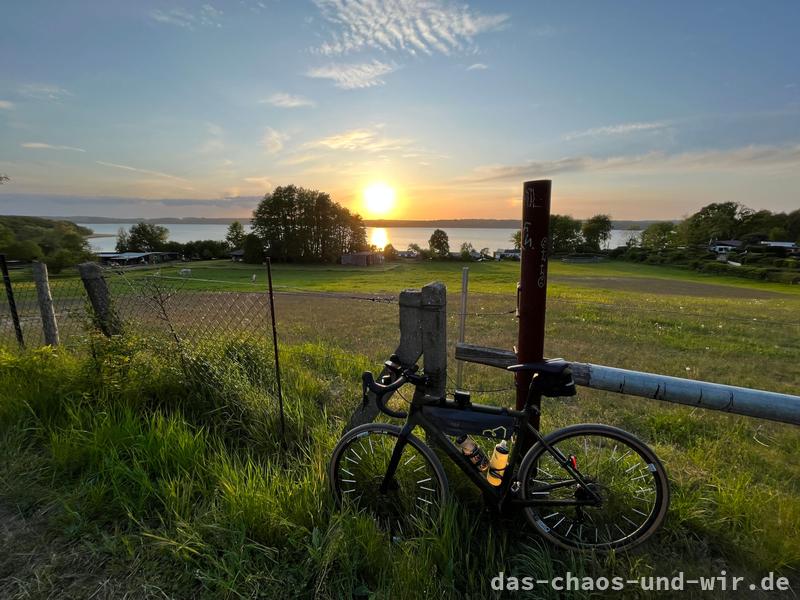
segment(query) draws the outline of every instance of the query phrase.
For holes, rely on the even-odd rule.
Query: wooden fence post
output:
[[[424,373],[430,378],[430,382],[425,392],[429,396],[442,397],[446,394],[447,376],[447,347],[446,326],[447,322],[446,307],[446,286],[440,282],[434,282],[423,287],[421,291],[421,302],[420,311],[422,335],[422,350],[424,361]]]
[[[59,334],[58,329],[49,282],[48,271],[46,264],[41,262],[33,262],[32,267],[33,276],[36,286],[37,296],[42,322],[45,345],[55,346],[59,345]]]
[[[420,310],[422,299],[422,293],[418,290],[409,289],[401,292],[399,298],[399,317],[400,341],[395,352],[403,364],[410,365],[416,363],[422,353],[422,330],[420,316]],[[352,415],[344,430],[346,432],[359,425],[372,422],[378,414],[378,410],[374,395],[370,393],[369,399],[366,405],[361,404]],[[381,373],[381,377],[389,372],[385,368]]]
[[[79,265],[78,270],[93,309],[95,321],[100,330],[107,336],[111,336],[122,333],[121,323],[113,308],[109,288],[98,263],[88,262]]]

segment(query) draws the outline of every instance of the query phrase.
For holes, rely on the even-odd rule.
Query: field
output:
[[[520,525],[522,515],[498,518],[487,512],[456,473],[449,473],[457,499],[437,527],[419,538],[392,543],[366,518],[336,512],[327,493],[324,466],[345,421],[357,404],[360,371],[377,368],[397,344],[397,291],[437,279],[449,285],[448,334],[455,341],[461,263],[391,264],[371,269],[277,265],[274,272],[285,379],[289,448],[279,443],[268,346],[256,340],[235,352],[251,357],[248,370],[217,359],[231,354],[232,342],[220,337],[195,345],[182,363],[165,339],[135,333],[111,342],[94,336],[69,351],[3,352],[0,363],[0,533],[6,549],[0,559],[0,597],[107,597],[128,594],[132,597],[491,597],[490,579],[500,571],[543,578],[566,573],[633,576],[714,575],[723,570],[756,581],[773,570],[800,584],[800,435],[795,427],[583,389],[575,399],[545,402],[543,429],[581,422],[601,422],[629,429],[654,447],[671,475],[673,502],[665,527],[651,542],[629,554],[583,556],[553,550]],[[701,275],[676,269],[613,262],[587,265],[551,264],[546,352],[550,356],[797,394],[800,377],[800,287]],[[466,341],[510,349],[515,340],[514,293],[519,263],[472,263]],[[203,320],[225,319],[253,301],[266,282],[262,269],[217,261],[193,264],[191,278],[180,279],[176,268],[160,268],[161,279],[210,304]],[[512,403],[509,375],[489,367],[465,366],[465,386],[479,402]],[[74,278],[53,277],[54,295],[61,284],[66,299],[76,288]],[[559,597],[558,593],[539,588],[531,597]],[[155,270],[129,272],[132,283]],[[625,597],[650,597],[630,589]],[[701,597],[726,597],[719,591]]]

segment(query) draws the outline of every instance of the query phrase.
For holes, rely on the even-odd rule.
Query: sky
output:
[[[553,212],[584,218],[603,212],[617,219],[672,219],[690,214],[707,203],[732,200],[757,209],[790,211],[800,207],[800,9],[798,1],[537,1],[361,0],[35,1],[4,3],[0,48],[0,172],[12,179],[0,187],[0,214],[133,217],[186,216],[246,217],[265,192],[289,183],[329,192],[333,199],[367,217],[413,218],[518,218],[524,180],[553,179]],[[382,214],[364,203],[364,190],[378,183],[394,191],[395,203]]]

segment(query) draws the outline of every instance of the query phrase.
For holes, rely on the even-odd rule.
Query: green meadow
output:
[[[649,542],[629,553],[594,555],[560,552],[537,538],[517,513],[500,516],[487,512],[462,476],[448,469],[454,499],[434,526],[413,539],[392,540],[365,515],[342,513],[333,506],[324,469],[345,422],[360,401],[360,372],[376,369],[397,344],[397,304],[371,300],[395,297],[399,290],[439,280],[449,286],[448,329],[451,351],[455,344],[462,262],[429,262],[362,268],[275,265],[276,301],[287,423],[286,446],[280,438],[270,344],[226,331],[182,348],[129,322],[124,336],[110,340],[92,333],[60,349],[3,350],[0,354],[0,598],[92,597],[262,598],[497,598],[490,581],[499,572],[544,580],[568,572],[581,576],[710,576],[724,570],[754,583],[772,571],[800,585],[800,431],[792,426],[585,389],[574,398],[544,402],[543,430],[581,422],[601,422],[628,429],[657,450],[671,478],[672,504],[665,526]],[[796,394],[800,393],[800,288],[620,262],[578,265],[551,262],[546,351],[549,356]],[[510,349],[517,339],[514,306],[519,263],[471,263],[466,341]],[[264,268],[218,261],[191,264],[191,277],[180,277],[177,266],[128,272],[128,283],[154,273],[188,292],[214,291],[227,300],[265,287]],[[488,367],[465,365],[463,385],[478,402],[513,404],[510,375]],[[73,276],[53,276],[54,295],[75,293]],[[564,595],[539,586],[527,598],[558,598]],[[625,597],[652,598],[651,593],[627,587]],[[115,294],[125,294],[125,281],[114,280]],[[575,598],[603,597],[599,593],[577,592]],[[719,589],[701,597],[732,597]]]

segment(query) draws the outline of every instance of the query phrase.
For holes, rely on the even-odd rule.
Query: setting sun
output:
[[[382,182],[372,184],[365,188],[363,193],[365,205],[369,216],[385,216],[394,208],[396,192],[392,187]]]

